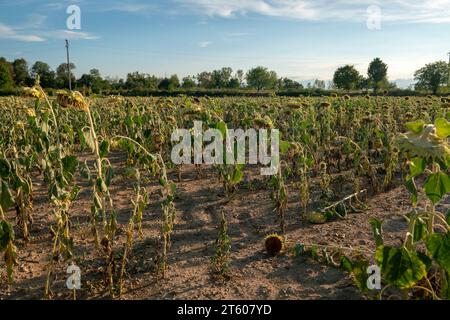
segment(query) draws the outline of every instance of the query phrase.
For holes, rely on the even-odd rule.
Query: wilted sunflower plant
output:
[[[95,157],[95,176],[88,174],[91,178],[90,182],[93,188],[91,211],[91,220],[92,232],[97,245],[101,244],[102,249],[105,257],[106,263],[107,278],[109,290],[112,297],[115,295],[114,284],[114,275],[115,261],[113,248],[115,235],[117,228],[116,214],[112,198],[109,189],[113,176],[113,169],[107,157],[110,150],[110,144],[107,139],[97,136],[93,115],[87,99],[84,98],[80,92],[61,90],[57,92],[57,100],[60,106],[64,108],[69,108],[82,111],[86,116],[88,122],[88,126],[82,128],[83,137]],[[102,225],[102,238],[99,244],[99,238],[97,226],[99,220]],[[86,171],[90,171],[88,167]]]
[[[44,175],[44,179],[47,184],[49,196],[55,208],[53,212],[55,220],[55,224],[49,228],[53,236],[53,248],[51,258],[48,265],[46,281],[44,291],[44,298],[51,298],[52,294],[51,289],[52,275],[61,256],[67,261],[73,258],[73,238],[70,231],[71,225],[69,211],[71,204],[77,196],[79,189],[73,182],[73,176],[77,168],[78,164],[76,157],[66,153],[61,142],[60,126],[58,119],[56,106],[51,102],[39,84],[39,79],[37,79],[35,86],[26,90],[31,95],[36,98],[34,109],[29,109],[27,113],[28,123],[34,135],[35,147],[35,151],[40,160],[40,167]],[[40,105],[43,100],[44,104]]]
[[[13,269],[16,264],[17,249],[14,244],[15,236],[12,224],[8,221],[7,221],[5,213],[14,203],[14,199],[6,179],[8,179],[11,173],[11,167],[8,161],[0,156],[0,251],[4,256],[7,274],[9,281],[13,281]]]

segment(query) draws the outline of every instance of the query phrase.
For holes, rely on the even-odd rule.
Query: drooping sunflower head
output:
[[[58,90],[57,93],[57,101],[60,106],[64,108],[71,108],[81,110],[87,112],[88,108],[89,108],[88,104],[83,96],[80,92],[76,91]]]
[[[42,100],[45,98],[45,94],[44,93],[40,87],[34,86],[32,87],[27,87],[23,89],[24,93],[28,96],[30,96]]]
[[[418,121],[413,123],[408,123],[407,125],[409,132],[400,135],[397,139],[397,144],[399,149],[407,153],[412,157],[421,157],[427,159],[432,159],[445,161],[450,158],[450,149],[448,145],[447,140],[450,130],[450,124],[444,119],[437,119],[435,124],[426,124],[422,121]]]
[[[302,105],[298,103],[294,102],[291,102],[287,104],[286,107],[291,109],[295,109],[294,110],[302,108]]]
[[[257,116],[254,120],[254,122],[257,128],[260,129],[264,128],[266,129],[270,129],[274,128],[273,122],[271,118],[268,116],[260,117],[262,116],[258,115]]]
[[[272,256],[276,256],[277,255],[284,249],[285,245],[285,238],[277,234],[271,234],[265,237],[265,248],[268,254]]]

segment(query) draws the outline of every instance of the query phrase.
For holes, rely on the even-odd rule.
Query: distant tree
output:
[[[138,90],[151,89],[156,89],[158,86],[159,81],[155,76],[151,76],[147,74],[143,73],[140,73],[136,71],[137,72],[129,73],[128,72],[126,80],[123,85],[126,89],[131,90],[140,89]]]
[[[317,79],[316,78],[313,84],[313,88],[320,89],[325,89],[326,85],[325,81]]]
[[[227,87],[231,89],[239,89],[241,87],[239,79],[235,77],[234,77],[230,79],[228,83]]]
[[[213,87],[217,89],[228,87],[232,76],[233,71],[232,68],[226,67],[223,68],[219,70],[214,70],[212,73],[212,77]]]
[[[190,76],[189,76],[182,78],[182,88],[187,89],[195,88],[197,84],[196,83],[194,78]]]
[[[77,85],[86,88],[90,88],[88,89],[93,91],[92,92],[96,93],[100,93],[106,86],[107,88],[107,83],[103,80],[98,69],[91,69],[89,73],[90,74],[83,74],[77,81]]]
[[[158,85],[158,89],[161,90],[163,90],[168,91],[170,86],[170,79],[166,77],[166,78],[161,79],[161,80]]]
[[[55,76],[55,72],[51,70],[50,66],[46,63],[41,61],[36,61],[32,67],[31,71],[31,75],[33,79],[37,79],[36,78],[38,74],[40,78],[40,83],[42,87],[47,88],[54,88],[56,87]]]
[[[57,67],[56,72],[56,82],[58,87],[61,88],[69,88],[69,71],[67,65],[67,63],[62,63]],[[73,74],[72,70],[76,69],[75,64],[71,63],[69,65],[70,73],[70,77],[72,85],[74,85],[76,81],[75,75]]]
[[[177,75],[173,75],[169,78],[164,78],[160,81],[158,85],[158,89],[161,90],[170,91],[175,90],[180,87],[180,83]]]
[[[197,75],[197,78],[198,86],[202,88],[213,88],[214,86],[213,76],[212,73],[208,72],[205,71]]]
[[[368,70],[368,78],[370,86],[376,93],[379,89],[386,88],[388,85],[387,74],[388,68],[387,64],[386,64],[379,58],[375,58],[370,64]]]
[[[239,87],[242,87],[243,85],[245,75],[243,70],[240,69],[236,71],[236,79],[237,79],[239,83]]]
[[[416,88],[421,89],[426,89],[431,90],[435,95],[441,86],[446,84],[448,80],[449,66],[447,62],[443,61],[440,61],[428,64],[424,67],[416,71],[414,75],[416,80],[418,81],[416,84]]]
[[[359,83],[361,82],[362,77],[358,71],[353,67],[355,66],[347,65],[337,69],[334,75],[333,80],[333,81],[337,88],[342,89],[349,91],[349,90],[357,88]]]
[[[301,84],[300,83],[288,78],[279,78],[277,86],[278,90],[298,90],[303,89],[303,85]]]
[[[22,86],[31,84],[30,83],[30,78],[27,61],[24,59],[17,59],[12,63],[13,71],[13,75],[14,81],[17,86]]]
[[[336,88],[334,82],[332,81],[327,81],[327,86],[325,87],[329,90],[334,90]]]
[[[247,83],[249,87],[257,89],[258,92],[263,89],[269,89],[274,88],[277,82],[277,74],[273,71],[268,71],[268,69],[260,66],[252,69],[247,72],[246,77]]]
[[[0,89],[11,89],[14,85],[13,77],[10,64],[9,63],[6,59],[2,58],[0,58]]]
[[[180,82],[178,76],[175,74],[169,78],[170,85],[169,83],[169,90],[175,90],[179,88],[180,88]]]
[[[356,88],[357,89],[364,90],[368,91],[371,87],[371,83],[373,83],[368,79],[370,78],[366,78],[361,75],[360,78],[357,83]],[[381,87],[382,86],[378,87],[381,88]],[[384,85],[383,87],[385,87]]]

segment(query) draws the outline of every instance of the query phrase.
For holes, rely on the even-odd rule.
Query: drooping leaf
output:
[[[66,156],[61,160],[62,162],[64,173],[64,175],[67,180],[71,180],[78,166],[78,162],[76,157],[74,156]]]
[[[382,226],[382,221],[376,218],[371,218],[370,221],[370,223],[372,227],[373,234],[377,248],[378,247],[383,245]]]
[[[435,122],[436,129],[436,133],[439,137],[443,139],[447,138],[450,134],[450,124],[446,119],[442,118],[438,118]]]
[[[347,272],[351,274],[354,281],[357,287],[364,293],[368,292],[367,282],[369,275],[367,272],[369,264],[366,260],[360,257],[354,261],[351,261],[348,257],[344,256],[341,259],[341,265]]]
[[[8,184],[4,181],[1,182],[0,202],[0,204],[1,208],[2,206],[3,211],[7,211],[14,203],[14,199]]]
[[[377,249],[375,257],[378,265],[381,269],[384,280],[390,284],[402,289],[406,289],[411,288],[427,275],[428,270],[431,265],[431,260],[424,255],[420,255],[414,251],[409,251],[404,247],[400,248],[396,248],[385,246],[381,246]]]
[[[99,150],[100,158],[105,158],[109,153],[110,145],[108,141],[107,140],[103,140],[100,144],[99,146]]]
[[[426,244],[427,248],[432,256],[438,264],[450,274],[450,233],[444,234],[434,234],[430,235]]]
[[[420,175],[424,172],[426,166],[426,162],[423,158],[417,157],[416,157],[412,159],[411,158],[409,167],[410,169],[411,177],[416,177]]]
[[[444,195],[450,192],[450,179],[446,173],[442,172],[438,172],[429,176],[424,184],[424,189],[429,199],[435,204],[441,200]]]
[[[0,158],[0,177],[4,179],[7,179],[10,174],[11,170],[11,166],[8,160],[3,158]]]
[[[95,144],[94,139],[91,132],[89,128],[85,128],[83,131],[84,140],[91,150],[93,152],[95,152]]]
[[[4,221],[0,221],[0,251],[4,251],[7,247],[9,242],[14,240],[15,237],[13,228],[11,224],[3,220]]]
[[[414,178],[409,178],[405,183],[405,187],[406,187],[410,194],[411,200],[413,204],[413,206],[416,206],[418,198],[418,193],[417,188],[415,183]]]
[[[427,224],[423,219],[419,218],[417,218],[415,222],[414,229],[413,240],[414,242],[418,242],[424,239],[428,234],[428,229]]]
[[[112,179],[114,175],[114,172],[112,167],[108,165],[105,169],[105,182],[108,187],[110,186]]]
[[[419,120],[414,122],[409,122],[405,124],[406,128],[412,132],[419,134],[420,133],[423,131],[423,126],[424,128],[425,123],[423,120]]]
[[[17,263],[17,255],[16,248],[11,239],[8,243],[7,248],[6,247],[4,258],[5,256],[5,262],[7,273],[8,279],[11,283],[13,280],[13,268]]]

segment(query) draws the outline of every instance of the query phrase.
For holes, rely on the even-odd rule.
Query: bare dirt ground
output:
[[[222,186],[212,168],[203,168],[201,177],[197,179],[194,168],[186,167],[183,171],[183,182],[177,182],[177,196],[176,203],[177,217],[174,229],[167,278],[156,281],[154,274],[154,263],[155,249],[159,233],[161,212],[156,185],[149,185],[150,203],[144,214],[143,223],[144,238],[135,241],[127,269],[124,299],[343,299],[359,299],[363,298],[346,273],[339,269],[321,264],[305,257],[295,258],[288,254],[271,257],[264,252],[263,243],[265,235],[278,231],[278,220],[270,194],[260,177],[249,176],[229,202],[222,195]],[[335,221],[322,225],[314,225],[301,221],[297,190],[290,184],[289,205],[286,217],[286,229],[287,246],[292,247],[299,243],[349,247],[375,250],[369,218],[376,217],[384,221],[385,242],[399,246],[403,240],[407,225],[403,215],[411,209],[407,191],[401,186],[374,196],[369,195],[365,201],[369,208],[361,213],[350,214],[347,219]],[[34,222],[31,228],[32,240],[27,245],[17,238],[18,256],[18,265],[15,270],[14,283],[8,286],[3,273],[0,284],[0,299],[41,299],[52,248],[52,237],[48,228],[53,220],[52,210],[49,204],[46,187],[36,172],[34,179]],[[90,206],[90,187],[78,176],[78,184],[83,188],[71,210],[72,230],[74,236],[75,262],[81,269],[82,287],[77,293],[77,299],[109,299],[105,283],[104,260],[101,250],[94,246],[89,224]],[[125,235],[125,228],[132,211],[133,186],[131,180],[124,175],[124,164],[126,157],[120,153],[113,153],[110,159],[117,171],[111,189],[120,225],[116,247],[117,253],[121,254]],[[225,213],[232,242],[231,266],[233,275],[226,281],[218,281],[212,276],[211,265],[222,209]],[[52,287],[53,299],[71,299],[72,292],[65,287],[69,262],[60,261]],[[11,211],[7,215],[10,221],[14,221],[15,212]],[[176,174],[171,172],[170,178],[177,181]],[[443,205],[449,207],[450,200],[446,198]],[[4,274],[4,265],[1,261],[0,269]],[[343,188],[342,195],[350,191]],[[87,156],[80,156],[81,161]]]

